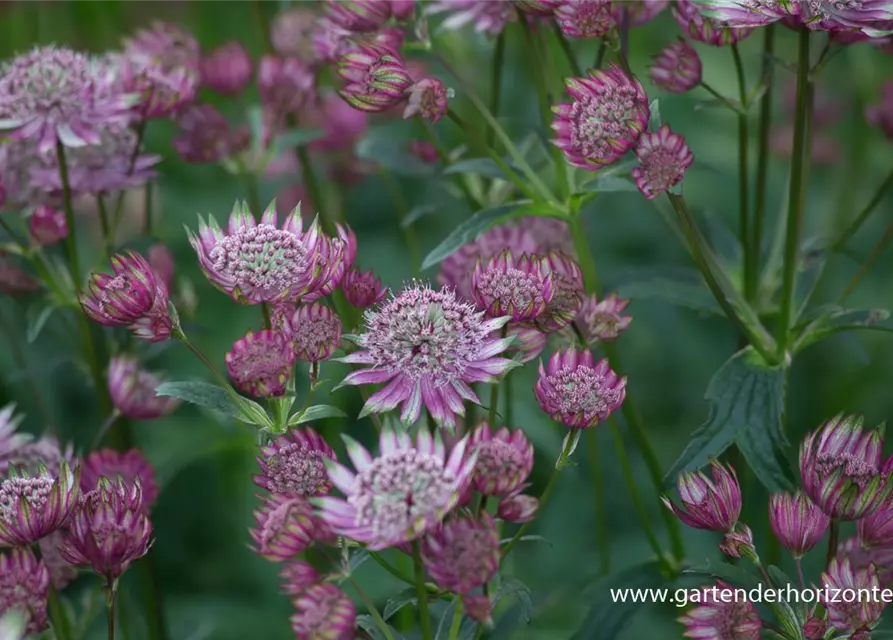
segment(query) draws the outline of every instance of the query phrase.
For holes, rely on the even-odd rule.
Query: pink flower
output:
[[[436,148],[433,144],[425,140],[412,140],[409,145],[409,152],[423,163],[426,164],[435,164],[439,162],[440,158]]]
[[[678,478],[678,488],[683,508],[678,507],[667,498],[663,496],[662,501],[681,521],[692,528],[722,532],[729,532],[733,530],[739,518],[742,504],[740,488],[734,469],[725,467],[716,460],[711,459],[712,480],[701,470],[681,473]]]
[[[329,496],[312,499],[321,510],[321,518],[335,533],[366,544],[370,550],[381,550],[414,540],[435,529],[457,503],[471,479],[475,462],[474,457],[465,456],[466,440],[462,440],[453,447],[448,457],[439,433],[433,436],[425,429],[419,430],[415,444],[406,432],[385,426],[379,438],[379,455],[376,459],[360,444],[347,436],[343,436],[356,473],[336,462],[326,462],[329,476],[336,488],[344,494],[345,499]]]
[[[826,515],[804,494],[799,491],[794,495],[783,492],[772,494],[769,501],[769,521],[773,532],[782,545],[796,558],[800,558],[818,544],[821,540],[830,523],[830,518]]]
[[[569,325],[579,313],[583,303],[584,285],[581,269],[574,259],[562,253],[550,252],[544,256],[551,275],[552,295],[544,311],[535,319],[535,325],[544,332],[556,332]]]
[[[439,530],[426,536],[422,545],[422,558],[424,565],[436,584],[442,589],[460,594],[467,594],[489,582],[495,574],[499,566],[500,556],[500,539],[495,523],[490,515],[484,511],[477,519],[470,517],[460,517],[446,522]]]
[[[859,519],[857,525],[860,543],[866,548],[893,548],[893,500],[888,499],[883,505],[871,513]]]
[[[350,598],[334,584],[317,584],[309,587],[293,601],[296,611],[290,618],[291,624],[297,640],[352,640],[355,634],[356,614],[355,606]]]
[[[305,5],[293,5],[293,6],[277,14],[273,20],[270,30],[270,38],[274,51],[280,56],[287,58],[291,57],[310,62],[313,58],[312,38],[319,23],[319,15]]]
[[[505,496],[514,493],[527,479],[533,469],[534,459],[534,449],[521,429],[510,431],[506,426],[493,433],[488,422],[481,422],[474,431],[468,444],[469,453],[476,456],[473,483],[474,488],[485,495]]]
[[[749,28],[726,26],[721,22],[705,16],[706,12],[702,12],[694,0],[678,0],[672,12],[678,24],[688,37],[700,42],[714,46],[725,46],[737,43],[750,35],[753,30]]]
[[[678,619],[685,628],[684,637],[698,640],[758,640],[760,636],[761,620],[753,604],[748,600],[736,597],[734,587],[720,580],[714,587],[704,587],[698,604]]]
[[[534,520],[538,512],[539,506],[539,500],[535,497],[524,494],[519,491],[524,487],[520,487],[517,492],[504,497],[500,500],[497,506],[497,517],[507,522],[518,523],[525,523]]]
[[[372,366],[348,375],[340,385],[387,384],[368,399],[361,415],[388,412],[402,404],[401,420],[408,425],[418,420],[423,405],[437,423],[450,428],[454,426],[456,415],[464,415],[464,400],[480,403],[478,397],[469,385],[476,382],[490,383],[517,364],[500,356],[508,346],[509,340],[494,338],[493,333],[507,323],[508,317],[487,320],[469,304],[458,301],[453,292],[444,288],[437,291],[415,282],[375,310],[366,312],[366,331],[355,339],[361,350],[339,359],[343,362]]]
[[[277,331],[263,330],[258,332],[249,331],[245,336],[234,343],[231,351],[226,353],[225,362],[230,376],[235,384],[241,391],[258,398],[281,396],[285,394],[287,384],[291,377],[294,365],[295,355],[283,333]]]
[[[456,29],[461,28],[469,24],[473,24],[475,30],[492,36],[501,33],[509,22],[517,18],[511,2],[505,1],[475,0],[435,0],[427,5],[427,13],[431,14],[442,13],[448,14],[441,26],[446,29]]]
[[[359,309],[365,309],[381,302],[387,295],[389,291],[374,274],[372,270],[362,272],[355,268],[351,268],[345,275],[341,283],[341,289],[350,304]]]
[[[175,398],[156,395],[156,388],[166,380],[161,375],[142,369],[139,362],[135,357],[125,356],[113,357],[109,366],[108,379],[109,391],[113,405],[122,415],[135,420],[151,420],[166,416],[175,410],[181,403]]]
[[[242,45],[236,41],[230,41],[214,50],[200,60],[201,79],[204,85],[221,94],[231,96],[237,95],[242,92],[250,80],[253,72],[251,58]]]
[[[68,236],[68,230],[64,211],[45,205],[38,205],[29,219],[29,230],[32,237],[38,244],[45,246],[52,246]]]
[[[795,29],[801,25],[811,29],[832,31],[849,30],[860,30],[871,36],[881,35],[889,28],[889,24],[893,17],[893,7],[888,0],[870,0],[854,4],[829,0],[816,0],[812,2],[790,2],[786,0],[745,0],[740,2],[730,3],[719,0],[700,0],[706,14],[718,22],[739,27],[754,27],[763,26],[780,20]]]
[[[281,58],[277,56],[265,55],[260,60],[258,71],[258,88],[263,105],[277,115],[282,116],[299,111],[312,97],[315,90],[315,77],[311,70],[302,62],[295,58]]]
[[[301,112],[300,121],[307,126],[320,129],[324,132],[324,137],[313,141],[309,146],[312,150],[327,151],[337,151],[352,150],[354,146],[362,137],[368,129],[368,114],[352,107],[336,94],[328,91],[314,101],[310,102]]]
[[[612,14],[612,0],[565,0],[555,10],[556,21],[563,33],[572,38],[602,38],[615,26]]]
[[[0,554],[0,620],[7,614],[17,611],[24,614],[25,624],[24,630],[27,635],[38,634],[47,629],[47,602],[50,583],[50,574],[43,561],[39,559],[26,547],[20,547]]]
[[[293,347],[298,360],[313,363],[328,360],[340,344],[342,332],[342,323],[337,314],[330,307],[318,302],[307,305],[303,305],[294,310],[287,310],[282,319],[282,330],[283,334]]]
[[[436,123],[448,110],[449,91],[438,78],[426,78],[409,86],[407,106],[403,114],[404,120],[419,114],[425,120],[431,123]]]
[[[391,6],[389,0],[327,0],[326,10],[328,18],[336,25],[348,31],[356,33],[366,33],[376,31],[386,22],[391,15]]]
[[[325,466],[325,459],[337,460],[336,454],[320,435],[311,428],[305,427],[300,429],[292,429],[284,436],[279,437],[272,444],[261,448],[263,456],[257,459],[263,474],[253,476],[255,483],[274,494],[284,494],[304,497],[325,495],[330,492],[331,487]]]
[[[612,12],[616,25],[622,25],[625,19],[631,28],[644,25],[654,19],[670,5],[670,0],[639,0],[635,2],[630,2],[626,0],[612,0]]]
[[[355,109],[370,113],[386,111],[404,100],[406,92],[413,84],[405,63],[398,53],[381,45],[361,44],[347,52],[339,59],[338,74],[347,82],[339,94]]]
[[[104,449],[90,453],[82,463],[80,481],[81,491],[86,494],[100,487],[100,478],[105,478],[112,482],[120,478],[131,485],[138,481],[142,494],[142,508],[144,513],[148,514],[157,498],[159,490],[155,480],[155,471],[151,464],[138,449],[131,449],[125,452],[120,452],[110,449]]]
[[[320,576],[316,569],[308,563],[302,560],[292,560],[284,565],[279,575],[283,582],[281,589],[285,595],[300,596],[309,588],[320,581]]]
[[[175,121],[179,128],[178,135],[172,141],[174,148],[184,161],[195,164],[216,163],[240,150],[238,146],[239,140],[224,116],[214,106],[194,104],[185,108],[176,116]]]
[[[543,256],[523,254],[515,258],[510,250],[505,250],[496,257],[492,258],[485,263],[479,261],[472,276],[472,294],[478,308],[485,310],[486,315],[491,318],[509,316],[513,322],[526,322],[532,320],[544,312],[552,298],[552,276],[549,264]]]
[[[678,42],[672,43],[655,56],[649,69],[650,77],[655,84],[666,91],[672,93],[684,93],[692,89],[700,84],[702,75],[702,64],[696,50],[681,38]]]
[[[632,320],[631,316],[622,315],[631,301],[620,298],[615,294],[611,294],[599,302],[594,294],[585,299],[576,320],[578,326],[586,339],[591,343],[597,341],[609,342],[616,340],[628,329]]]
[[[642,135],[635,150],[639,163],[631,172],[639,191],[649,200],[668,191],[683,180],[686,169],[694,163],[694,157],[681,135],[672,132],[666,123],[658,131],[646,133]]]
[[[608,69],[591,71],[588,78],[570,78],[564,83],[574,102],[555,105],[553,111],[557,117],[551,126],[556,134],[554,142],[564,153],[567,159],[572,165],[591,170],[596,170],[614,162],[635,146],[646,127],[650,116],[650,109],[644,89],[638,80],[629,78],[617,65],[611,65]]]
[[[57,475],[51,475],[44,466],[34,474],[23,473],[11,467],[8,478],[0,483],[0,546],[26,546],[37,541],[55,531],[67,521],[78,501],[78,486],[79,468],[72,472],[67,463],[63,461]]]
[[[848,602],[843,598],[830,598],[820,591],[821,601],[828,612],[830,624],[836,629],[844,631],[851,631],[864,627],[869,629],[879,621],[886,603],[880,599],[859,597],[854,601]],[[822,575],[822,584],[827,587],[830,594],[847,592],[853,594],[862,594],[865,590],[876,593],[880,588],[880,584],[875,566],[871,565],[862,569],[855,569],[850,558],[837,556],[831,560],[826,570]]]
[[[274,562],[288,561],[304,551],[313,542],[316,519],[309,503],[303,498],[287,494],[272,494],[265,499],[264,504],[255,511],[256,527],[249,532],[256,545],[255,551],[264,558]]]

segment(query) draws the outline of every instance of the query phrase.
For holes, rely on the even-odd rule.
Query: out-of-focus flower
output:
[[[336,25],[348,31],[356,33],[367,33],[376,31],[386,22],[391,15],[391,5],[389,0],[328,0],[326,7],[326,15]]]
[[[340,27],[326,18],[316,20],[311,42],[314,62],[321,65],[336,63],[346,51],[354,45],[354,34]]]
[[[634,151],[640,164],[631,170],[632,175],[640,192],[648,199],[652,199],[664,193],[682,181],[687,168],[693,164],[695,158],[681,136],[672,132],[666,123],[655,132],[643,133]]]
[[[175,268],[175,262],[174,257],[170,250],[163,244],[159,242],[152,245],[147,253],[147,259],[150,265],[155,271],[159,278],[169,287],[173,280]]]
[[[819,508],[832,518],[843,520],[857,520],[868,515],[883,504],[891,494],[890,462],[882,466],[883,437],[880,430],[864,432],[862,416],[845,416],[841,414],[830,420],[818,430],[811,433],[801,443],[799,459],[800,470],[804,491]]]
[[[221,94],[229,96],[237,95],[242,92],[250,80],[253,72],[251,59],[248,53],[238,41],[230,41],[212,51],[200,60],[200,67],[202,84]]]
[[[325,495],[332,489],[324,463],[326,459],[337,460],[336,454],[320,435],[310,427],[304,427],[300,429],[293,429],[287,434],[278,438],[272,444],[261,448],[262,456],[257,459],[263,473],[254,476],[255,483],[274,494],[294,495],[304,497]]]
[[[38,205],[29,219],[29,230],[32,237],[39,245],[50,246],[56,244],[69,235],[64,211],[45,205]]]
[[[612,0],[612,12],[616,25],[621,26],[627,21],[630,28],[641,26],[651,21],[667,8],[670,4],[670,0],[639,0],[635,2],[630,2],[627,0]]]
[[[0,412],[0,478],[5,478],[11,466],[19,471],[34,475],[41,472],[41,464],[51,476],[59,475],[61,461],[73,462],[73,450],[69,446],[64,452],[55,437],[47,436],[36,439],[28,433],[18,433],[17,429],[24,417],[14,414],[15,404],[8,404]]]
[[[879,128],[887,138],[893,140],[893,81],[888,81],[883,84],[880,90],[880,98],[878,103],[869,106],[866,110],[866,116],[870,124]]]
[[[583,304],[584,290],[583,276],[580,268],[576,261],[563,253],[550,252],[544,256],[552,278],[552,295],[543,313],[537,317],[535,323],[538,327],[547,332],[559,331],[570,324],[578,314]]]
[[[555,19],[561,30],[567,36],[573,38],[602,38],[612,29],[615,23],[612,15],[612,0],[565,0],[554,11]]]
[[[441,26],[446,29],[458,29],[470,24],[479,32],[494,36],[502,32],[508,23],[517,18],[512,2],[504,1],[476,0],[435,0],[426,6],[427,14],[448,13]]]
[[[513,356],[518,358],[522,364],[537,358],[541,354],[548,342],[548,334],[538,327],[533,323],[511,323],[508,325],[507,337],[512,338],[513,341],[508,350],[508,353],[517,354]]]
[[[190,163],[215,163],[239,150],[238,139],[226,118],[213,106],[206,104],[194,104],[183,109],[175,118],[179,133],[172,141],[173,146],[183,160]]]
[[[16,414],[16,404],[10,403],[0,409],[0,459],[9,455],[24,445],[31,441],[31,435],[24,433],[18,433],[17,430],[25,416],[21,414]],[[5,468],[0,475],[5,476]]]
[[[335,93],[327,92],[307,104],[301,112],[300,119],[302,125],[312,128],[320,129],[325,133],[322,138],[312,141],[308,146],[313,150],[332,152],[351,150],[362,137],[368,128],[368,118],[367,114],[352,107]]]
[[[481,422],[473,433],[468,445],[469,453],[477,456],[473,479],[473,487],[483,494],[503,496],[514,493],[527,479],[533,469],[534,459],[534,448],[521,429],[510,431],[506,426],[493,433],[488,422]]]
[[[125,452],[121,452],[110,449],[103,449],[92,453],[84,459],[81,468],[80,486],[84,495],[100,487],[100,478],[104,477],[111,482],[121,478],[131,485],[138,481],[141,489],[142,497],[141,501],[143,512],[148,514],[158,495],[158,487],[155,480],[155,471],[151,464],[138,449],[131,449]]]
[[[851,631],[863,628],[869,629],[878,622],[886,603],[880,598],[858,598],[854,601],[847,602],[845,598],[828,597],[828,594],[839,594],[843,593],[860,594],[866,590],[870,593],[877,593],[881,586],[874,565],[859,569],[854,568],[850,558],[835,556],[830,562],[822,577],[822,583],[827,589],[820,591],[820,600],[827,610],[830,623],[836,630]]]
[[[623,404],[626,394],[626,377],[620,378],[611,368],[606,358],[596,363],[590,350],[569,349],[563,352],[557,352],[550,358],[547,369],[540,363],[538,380],[535,387],[535,395],[542,409],[554,420],[568,427],[582,429],[594,427],[603,422]]]
[[[511,341],[492,337],[494,332],[506,324],[508,317],[486,320],[471,304],[460,302],[449,289],[433,290],[425,285],[414,283],[373,311],[367,311],[365,317],[366,331],[355,339],[361,350],[339,359],[344,362],[371,366],[348,375],[340,385],[387,384],[368,399],[361,415],[389,412],[402,404],[401,420],[408,425],[418,420],[423,405],[438,424],[451,428],[455,425],[455,415],[464,415],[464,400],[480,403],[478,397],[469,385],[476,382],[489,383],[517,364],[500,356]]]
[[[828,620],[812,615],[806,622],[803,627],[803,631],[804,635],[807,640],[822,640],[825,638],[829,625]]]
[[[750,601],[735,597],[735,591],[732,586],[722,581],[718,581],[714,587],[704,587],[697,605],[677,620],[687,629],[683,634],[686,638],[699,639],[730,640],[758,640],[760,636],[761,622],[758,612]]]
[[[596,170],[614,162],[635,146],[647,126],[650,115],[649,103],[643,87],[637,79],[628,77],[618,66],[612,64],[607,70],[594,70],[585,78],[571,78],[565,81],[566,90],[574,100],[570,103],[562,103],[553,107],[556,118],[552,125],[556,135],[554,141],[572,165],[591,170]]]
[[[443,589],[460,594],[466,594],[490,581],[498,569],[500,558],[500,539],[495,523],[490,515],[484,511],[478,518],[468,517],[459,517],[446,522],[441,528],[425,537],[422,546],[422,559],[426,568],[436,584]]]
[[[436,148],[433,144],[425,140],[412,140],[409,145],[409,152],[415,157],[420,160],[425,164],[435,164],[440,161],[440,157]]]
[[[317,584],[310,587],[294,600],[296,611],[290,618],[291,624],[297,640],[351,640],[355,636],[356,613],[355,606],[350,598],[334,584]]]
[[[463,595],[461,599],[465,612],[470,618],[483,625],[490,626],[493,624],[492,619],[492,612],[493,604],[488,596],[483,594],[477,595]]]
[[[552,274],[547,260],[542,256],[523,254],[516,258],[509,249],[485,262],[478,262],[472,277],[472,295],[477,305],[491,318],[509,316],[513,322],[529,322],[543,313],[552,298]]]
[[[808,144],[811,152],[811,160],[814,164],[827,166],[838,164],[844,156],[843,148],[837,140],[824,129],[816,128],[813,132]],[[772,126],[769,139],[770,148],[774,153],[783,158],[790,158],[792,154],[794,124],[787,123]]]
[[[519,10],[525,13],[537,16],[549,16],[553,15],[556,9],[563,4],[563,0],[512,0],[512,4]]]
[[[663,503],[684,523],[692,528],[722,532],[732,531],[740,515],[742,502],[740,488],[734,469],[725,467],[718,461],[711,459],[712,480],[701,470],[679,473],[677,484],[683,508],[678,507],[666,497],[662,498]]]
[[[281,396],[285,394],[287,384],[291,377],[296,355],[281,331],[263,330],[256,332],[251,331],[234,343],[231,351],[226,353],[225,362],[230,376],[239,390],[259,398]]]
[[[284,565],[279,575],[282,580],[282,585],[281,590],[285,595],[298,596],[305,592],[308,588],[320,581],[320,576],[316,569],[307,562],[300,560],[292,560]]]
[[[413,84],[405,63],[398,53],[386,47],[370,44],[361,44],[347,51],[339,60],[338,74],[347,82],[339,93],[353,108],[366,112],[380,112],[388,110],[404,100],[406,92]]]
[[[30,549],[23,547],[10,550],[0,555],[0,618],[17,611],[25,616],[25,634],[38,634],[47,628],[47,604],[50,581],[49,571],[42,560],[38,559]],[[12,636],[9,640],[18,640],[18,636]]]
[[[315,76],[308,66],[297,58],[281,58],[277,56],[265,55],[260,60],[258,71],[258,87],[262,103],[273,112],[281,116],[298,112],[313,96],[315,85]]]
[[[18,266],[11,256],[1,251],[0,252],[0,292],[12,296],[17,296],[35,292],[40,289],[40,282]]]
[[[67,463],[62,461],[58,476],[51,476],[44,467],[34,474],[27,474],[11,468],[7,479],[0,483],[0,546],[26,546],[39,540],[59,528],[70,516],[78,501],[78,480],[79,470],[72,472]]]
[[[585,299],[576,319],[576,323],[586,340],[590,343],[597,341],[608,342],[616,340],[627,330],[632,321],[632,316],[622,315],[630,303],[628,299],[619,298],[616,294],[610,294],[600,302],[594,294]]]
[[[316,521],[311,506],[304,498],[287,494],[271,494],[254,514],[256,526],[249,532],[256,544],[255,551],[263,557],[274,562],[289,561],[306,549],[313,541]]]
[[[706,17],[696,2],[698,0],[677,0],[672,12],[677,22],[686,35],[692,39],[713,46],[727,46],[739,42],[747,37],[754,31],[750,28],[732,27],[710,17]]]
[[[316,29],[319,18],[319,14],[303,5],[295,5],[275,15],[270,28],[270,35],[271,43],[275,52],[282,57],[292,57],[307,61],[312,60],[313,56],[312,37]]]
[[[757,27],[766,25],[780,20],[793,28],[804,26],[808,29],[833,31],[860,30],[871,37],[888,33],[893,16],[893,7],[888,0],[869,0],[865,2],[853,3],[830,0],[818,0],[810,2],[789,2],[785,0],[748,0],[744,2],[730,2],[726,0],[694,0],[703,12],[718,22],[738,27]]]
[[[448,100],[450,96],[450,92],[438,78],[426,78],[411,85],[407,90],[408,96],[407,105],[403,114],[404,120],[419,114],[425,120],[431,123],[436,123],[448,110]]]
[[[795,495],[783,492],[771,494],[769,501],[769,521],[773,532],[781,544],[796,558],[800,558],[819,543],[830,523],[830,518],[825,514],[804,494],[798,491]]]
[[[365,309],[381,302],[388,295],[388,290],[375,275],[372,270],[363,272],[355,268],[348,270],[341,282],[341,289],[350,304],[359,309]]]
[[[421,429],[414,444],[406,432],[385,426],[380,435],[379,456],[375,458],[359,443],[344,435],[347,449],[357,473],[336,462],[326,462],[330,480],[345,498],[329,496],[313,499],[321,510],[321,516],[334,532],[366,544],[369,549],[381,550],[414,540],[435,529],[451,509],[455,506],[471,479],[475,463],[474,457],[465,456],[466,439],[461,440],[452,448],[448,457],[439,433],[432,436],[427,430]]]
[[[507,522],[518,523],[524,523],[532,521],[536,517],[539,507],[539,501],[536,497],[524,494],[519,491],[502,498],[497,505],[497,517]]]
[[[193,100],[200,82],[200,48],[195,38],[183,29],[167,23],[155,22],[151,28],[138,31],[133,37],[125,40],[124,52],[119,61],[119,78],[127,90],[139,92],[141,98],[137,113],[143,118],[163,118],[175,112]]]
[[[108,376],[109,393],[113,404],[122,415],[135,420],[151,420],[166,416],[175,410],[181,404],[176,398],[156,395],[156,388],[166,380],[161,375],[142,369],[138,360],[130,356],[115,356],[110,362]]]
[[[290,309],[282,316],[281,329],[286,339],[293,346],[295,354],[298,360],[306,362],[316,362],[328,360],[340,344],[342,331],[342,323],[337,314],[330,307],[318,302],[307,305],[301,305],[295,310]]]
[[[57,143],[70,148],[100,143],[100,130],[113,125],[126,125],[130,118],[129,111],[135,97],[121,90],[114,81],[114,72],[104,61],[65,48],[40,47],[14,58],[0,67],[0,130],[14,139],[33,141],[40,154],[53,153]]]
[[[94,572],[110,581],[117,579],[127,570],[132,563],[145,555],[149,549],[152,526],[146,514],[139,482],[129,483],[120,478],[113,482],[102,478],[96,489],[87,494],[67,525],[68,534],[61,548],[62,557],[74,565],[89,566]]]
[[[110,258],[114,274],[93,274],[86,291],[81,295],[80,302],[85,313],[93,320],[105,326],[126,326],[138,337],[154,342],[163,341],[170,337],[172,322],[169,312],[169,299],[167,287],[144,258],[137,253],[129,252],[125,254],[118,254]]]
[[[699,85],[702,78],[702,63],[696,50],[681,38],[678,42],[672,43],[655,56],[649,70],[650,79],[658,86],[669,93],[684,93]]]
[[[416,0],[389,0],[390,3],[392,16],[399,21],[410,20],[415,14],[416,4]]]
[[[77,568],[66,560],[61,554],[60,547],[64,543],[65,535],[61,528],[43,538],[38,543],[41,560],[49,572],[52,585],[56,591],[60,591],[77,578],[78,574]]]

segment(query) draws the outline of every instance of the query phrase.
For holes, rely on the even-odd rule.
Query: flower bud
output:
[[[345,275],[341,283],[341,289],[350,304],[359,309],[365,309],[382,301],[388,293],[388,289],[380,281],[371,270],[362,272],[355,268],[351,268]]]
[[[448,111],[449,92],[440,80],[435,78],[427,78],[413,84],[408,90],[408,102],[403,114],[404,120],[419,114],[426,122],[435,123]]]
[[[407,90],[413,83],[404,61],[395,51],[379,45],[360,44],[343,55],[339,61],[338,74],[347,82],[339,94],[355,109],[368,112],[383,112],[403,101]]]
[[[665,505],[684,523],[692,528],[722,532],[732,532],[740,515],[742,503],[740,489],[734,469],[725,467],[715,459],[711,459],[712,480],[701,470],[681,473],[678,478],[678,488],[683,508],[678,507],[667,498],[662,498]]]
[[[500,500],[497,507],[497,517],[507,522],[518,523],[524,523],[532,521],[536,517],[539,507],[539,500],[535,497],[524,494],[519,491]]]
[[[800,558],[820,542],[830,523],[830,519],[803,493],[799,491],[794,495],[783,492],[772,494],[769,500],[769,518],[772,531],[784,547],[796,558]]]
[[[170,414],[180,403],[176,398],[156,395],[156,388],[165,381],[162,376],[142,369],[137,359],[129,356],[118,356],[111,359],[108,375],[108,388],[113,405],[122,415],[135,420],[153,420]]]
[[[685,41],[681,39],[669,45],[654,57],[652,65],[649,69],[650,77],[655,84],[669,93],[684,93],[699,85],[701,81],[702,71],[701,61],[696,50]]]

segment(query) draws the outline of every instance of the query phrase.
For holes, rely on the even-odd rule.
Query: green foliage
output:
[[[233,393],[219,386],[199,381],[185,381],[183,382],[167,382],[160,385],[156,388],[156,394],[160,396],[171,396],[229,416],[246,423],[263,428],[269,428],[273,426],[265,410],[258,403]]]

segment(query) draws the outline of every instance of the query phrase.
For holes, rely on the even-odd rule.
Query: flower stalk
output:
[[[420,622],[423,640],[432,640],[433,638],[430,614],[428,606],[428,595],[425,583],[425,572],[421,557],[420,543],[417,540],[412,543],[413,553],[412,553],[418,604]]]
[[[115,640],[116,634],[117,584],[117,579],[110,578],[106,586],[107,625],[107,636],[108,640]]]
[[[747,87],[745,74],[739,49],[737,44],[731,44],[731,49],[737,78],[741,108],[738,114],[738,171],[739,193],[739,237],[743,252],[745,297],[751,300],[756,289],[756,284],[754,280],[757,270],[753,263],[758,260],[758,256],[754,255],[752,242],[750,238],[749,203],[749,172],[748,168],[749,134],[747,106]]]
[[[750,232],[750,253],[751,259],[745,268],[749,266],[752,271],[749,275],[745,272],[745,296],[750,303],[755,300],[759,287],[759,266],[762,249],[762,241],[766,210],[767,184],[769,161],[769,140],[771,128],[773,91],[772,66],[772,57],[774,53],[774,40],[775,28],[773,24],[765,28],[763,51],[763,60],[762,75],[767,87],[761,99],[758,128],[757,166],[756,170],[753,220]],[[748,290],[747,283],[753,288]]]

